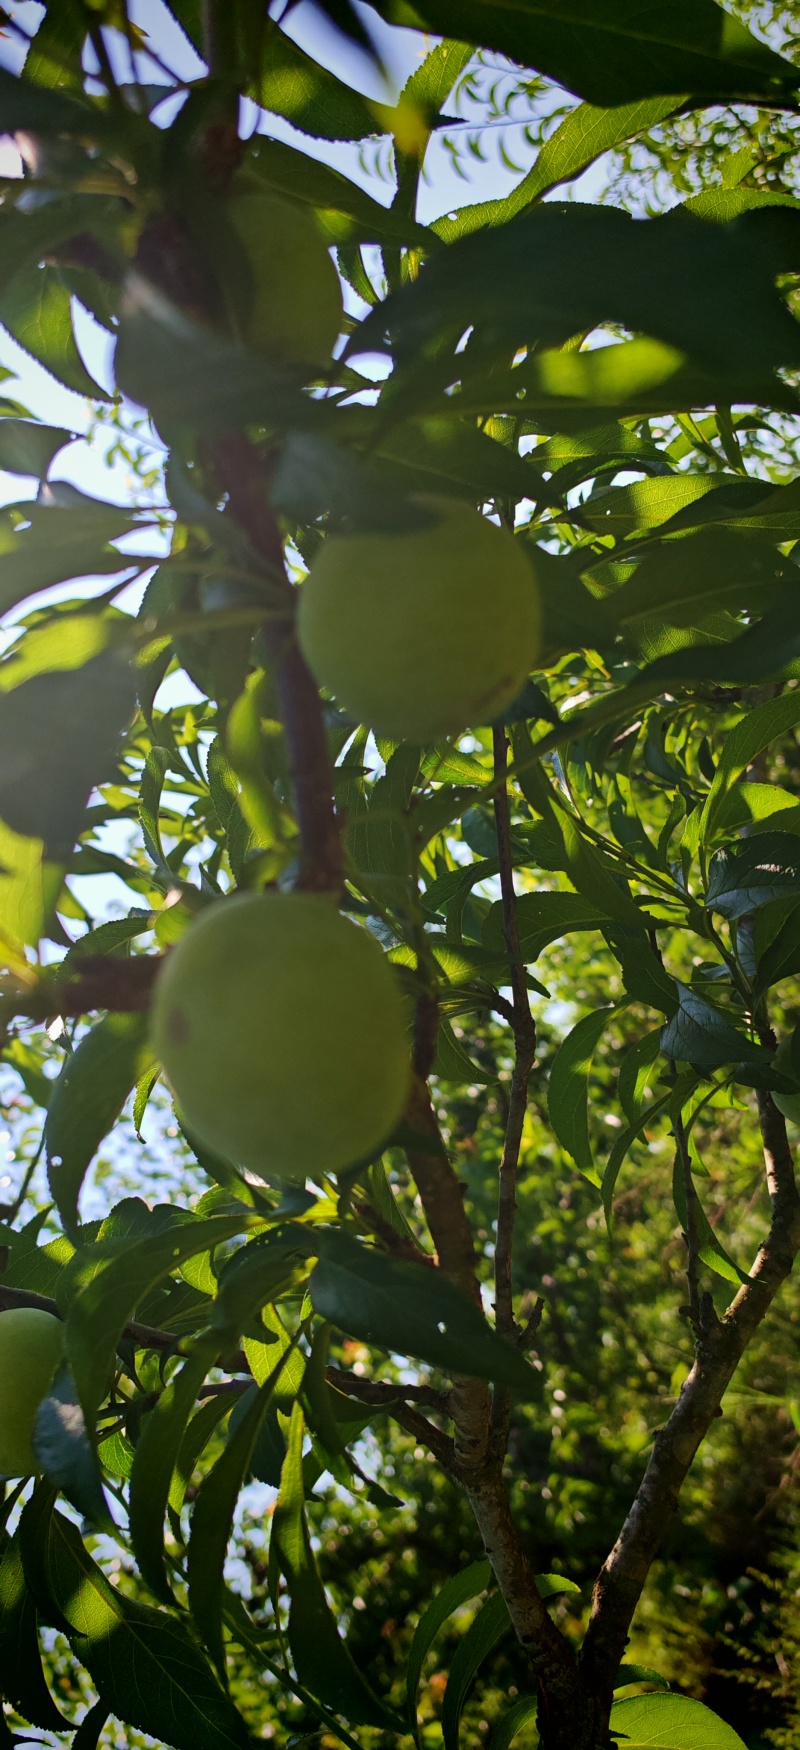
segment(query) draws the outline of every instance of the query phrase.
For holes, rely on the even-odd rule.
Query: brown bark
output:
[[[677,1507],[679,1492],[699,1447],[720,1410],[722,1398],[747,1347],[791,1271],[800,1246],[800,1202],[785,1123],[768,1092],[758,1092],[767,1182],[772,1208],[772,1221],[747,1282],[742,1286],[721,1320],[705,1316],[698,1336],[696,1359],[668,1422],[656,1436],[648,1466],[620,1535],[596,1582],[591,1618],[581,1656],[581,1672],[591,1690],[609,1699],[614,1676],[623,1655],[632,1618],[664,1532]]]

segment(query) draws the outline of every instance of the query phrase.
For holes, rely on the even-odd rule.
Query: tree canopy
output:
[[[0,1088],[17,1155],[2,1216],[0,1318],[33,1308],[63,1326],[63,1357],[30,1428],[36,1469],[4,1484],[0,1567],[0,1742],[162,1743],[177,1750],[241,1750],[287,1732],[356,1750],[540,1742],[543,1750],[755,1750],[795,1742],[800,1648],[796,1536],[799,1195],[793,1158],[800,1113],[800,595],[798,94],[793,5],[721,7],[712,0],[321,1],[310,34],[256,0],[171,0],[178,68],[142,9],[118,0],[50,0],[33,35],[8,18],[0,123],[21,157],[0,198],[0,324],[60,385],[88,398],[133,476],[124,504],[93,497],[60,475],[72,431],[43,423],[9,394],[0,405],[0,465],[29,485],[0,511],[0,605],[10,628],[0,663]],[[288,950],[231,1023],[248,951],[216,961],[202,1058],[174,990],[188,950],[268,899],[324,919],[314,961]],[[239,1075],[261,1039],[271,1112],[324,1128],[313,1164],[250,1142]],[[513,187],[424,221],[429,166],[486,154],[494,127]],[[363,553],[377,569],[355,617],[308,627],[319,579],[354,587]],[[450,720],[468,624],[487,692]],[[373,96],[400,29],[420,51],[404,88]],[[358,946],[374,1012],[334,971],[341,931]],[[92,377],[87,320],[113,355],[114,389]],[[402,1067],[380,1102],[380,1055],[396,1018]],[[242,1145],[220,1146],[212,1117],[217,1076]],[[399,596],[415,586],[411,649],[398,671]],[[347,81],[310,51],[315,29],[353,74]],[[409,723],[382,712],[392,663]],[[355,708],[347,682],[355,662],[377,702]],[[579,179],[603,162],[598,199]]]

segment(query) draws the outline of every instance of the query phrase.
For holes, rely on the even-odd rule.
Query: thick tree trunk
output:
[[[572,1696],[566,1697],[561,1693],[557,1700],[540,1689],[537,1725],[540,1737],[540,1750],[613,1750],[613,1742],[609,1735],[610,1695],[602,1700],[589,1694],[577,1676]]]

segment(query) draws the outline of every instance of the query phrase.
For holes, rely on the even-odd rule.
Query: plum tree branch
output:
[[[800,1248],[800,1200],[785,1122],[767,1091],[759,1091],[758,1100],[767,1183],[772,1211],[770,1226],[747,1281],[742,1285],[721,1320],[703,1321],[694,1363],[667,1424],[656,1435],[650,1461],[619,1536],[597,1579],[591,1617],[581,1656],[581,1669],[591,1690],[610,1694],[614,1676],[623,1654],[633,1614],[669,1519],[676,1509],[681,1488],[698,1449],[718,1413],[725,1392],[746,1349],[791,1270]]]
[[[482,1305],[471,1226],[464,1206],[464,1190],[456,1175],[443,1141],[426,1083],[414,1075],[406,1116],[407,1135],[404,1145],[441,1268],[445,1276],[481,1311]],[[468,1476],[485,1464],[489,1433],[489,1392],[485,1382],[461,1377],[454,1382],[450,1408],[454,1420],[456,1465]]]
[[[495,1319],[498,1330],[511,1337],[516,1334],[513,1307],[512,1276],[513,1241],[517,1210],[516,1192],[520,1153],[530,1078],[536,1050],[536,1027],[530,1008],[524,962],[522,958],[513,874],[513,856],[508,788],[508,741],[504,726],[496,725],[493,730],[494,774],[494,807],[502,901],[504,938],[509,959],[515,1056],[499,1176],[495,1260]],[[496,1385],[492,1398],[492,1435],[497,1457],[501,1460],[507,1446],[511,1397],[506,1390]]]
[[[264,621],[263,635],[273,668],[288,751],[290,772],[301,843],[301,866],[298,886],[304,890],[339,893],[345,880],[341,827],[334,809],[332,767],[319,692],[298,645],[292,621],[283,622],[271,618]],[[281,530],[269,497],[274,457],[263,454],[243,433],[232,433],[215,441],[213,452],[215,470],[222,488],[227,492],[230,511],[274,576],[284,577],[288,605],[293,607],[294,593],[285,571]]]

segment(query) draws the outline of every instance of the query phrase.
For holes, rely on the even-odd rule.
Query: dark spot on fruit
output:
[[[190,1036],[190,1028],[188,1020],[184,1012],[177,1007],[170,1010],[167,1019],[167,1031],[170,1042],[180,1047],[187,1044]]]

